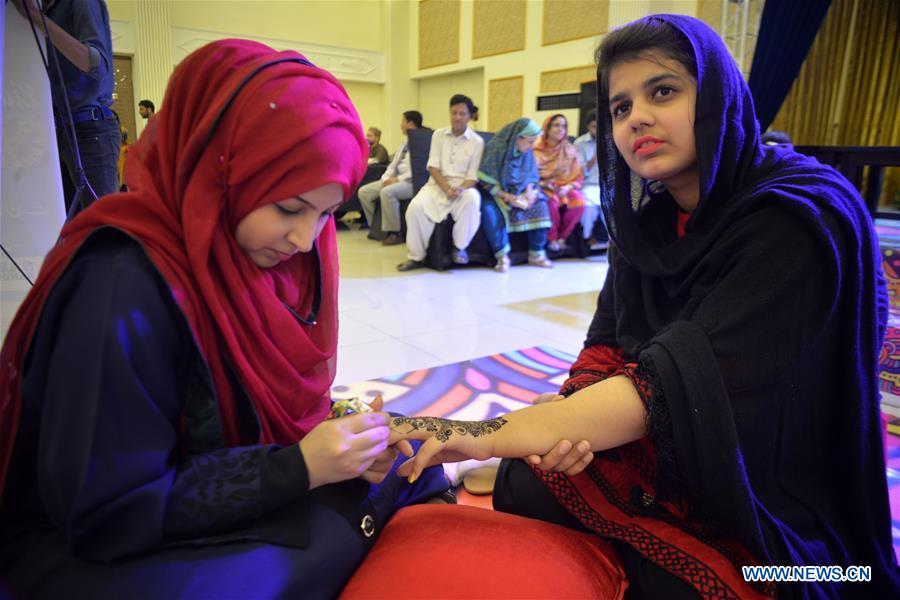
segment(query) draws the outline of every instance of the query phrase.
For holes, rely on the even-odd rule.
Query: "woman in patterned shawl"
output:
[[[482,200],[481,214],[482,228],[497,259],[495,270],[505,272],[510,267],[508,233],[513,232],[528,232],[529,264],[544,267],[553,266],[545,252],[547,236],[551,222],[546,200],[538,187],[539,175],[532,148],[541,129],[532,119],[521,118],[505,126],[486,146],[478,174]]]
[[[585,204],[581,191],[581,186],[584,178],[574,145],[568,140],[568,122],[563,114],[555,114],[547,118],[544,122],[541,136],[534,147],[534,154],[538,165],[542,188],[548,200],[552,224],[549,234],[548,249],[553,252],[558,251],[565,245],[565,241],[580,221]]]

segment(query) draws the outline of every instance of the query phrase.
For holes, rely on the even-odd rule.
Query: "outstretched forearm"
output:
[[[395,431],[416,439],[434,436],[439,442],[446,443],[455,437],[469,438],[453,448],[476,458],[484,459],[492,456],[504,458],[546,454],[561,440],[587,440],[594,451],[609,449],[639,439],[645,435],[646,410],[631,380],[624,376],[616,376],[582,389],[564,400],[535,405],[486,421],[458,421],[429,417],[395,417],[390,425]]]

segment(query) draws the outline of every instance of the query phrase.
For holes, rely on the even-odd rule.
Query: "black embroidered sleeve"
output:
[[[302,456],[295,446],[278,449],[274,446],[254,446],[224,449],[187,458],[177,469],[169,497],[165,521],[165,538],[172,539],[206,536],[248,525],[264,514],[298,500],[308,492],[308,476]]]
[[[655,448],[658,463],[656,489],[657,496],[661,499],[679,498],[684,496],[685,490],[676,461],[671,421],[663,390],[652,361],[649,357],[642,356],[636,365],[628,365],[623,370],[623,374],[631,380],[647,410],[646,429],[649,437]]]

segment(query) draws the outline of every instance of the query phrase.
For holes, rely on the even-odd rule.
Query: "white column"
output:
[[[416,110],[418,106],[418,81],[410,79],[410,35],[409,24],[411,19],[412,7],[407,1],[384,1],[382,11],[382,46],[385,57],[385,83],[382,87],[383,92],[382,103],[383,143],[390,153],[394,153],[403,138],[399,130],[400,116],[405,110]]]
[[[609,1],[608,8],[608,26],[610,31],[615,28],[641,18],[653,13],[650,0],[636,0],[622,1]]]
[[[135,42],[135,52],[133,64],[136,102],[142,99],[150,99],[159,110],[162,104],[167,83],[173,69],[171,22],[171,9],[170,0],[134,0]],[[139,132],[143,129],[144,123],[142,119],[138,125]]]

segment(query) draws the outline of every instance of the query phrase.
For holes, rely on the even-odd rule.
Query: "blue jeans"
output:
[[[481,226],[492,250],[497,258],[509,253],[510,249],[508,234],[504,217],[500,209],[492,198],[482,196],[481,215]],[[529,253],[534,254],[542,254],[546,246],[549,228],[542,228],[526,231]]]
[[[98,198],[119,191],[118,163],[120,150],[121,136],[117,121],[113,118],[96,121],[88,121],[76,124],[75,129],[82,165],[87,179]],[[57,134],[66,209],[67,215],[75,194],[75,164],[64,129],[57,127]],[[81,208],[85,208],[94,200],[89,190],[85,187],[80,199]]]

